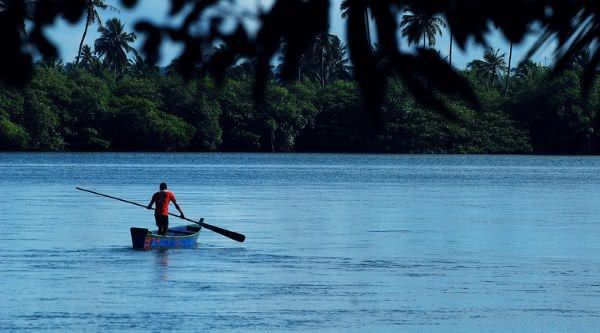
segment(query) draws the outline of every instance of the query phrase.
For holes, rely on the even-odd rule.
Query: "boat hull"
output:
[[[156,230],[152,231],[145,228],[140,228],[132,227],[130,230],[132,241],[132,245],[134,249],[141,249],[145,250],[156,249],[187,248],[195,248],[197,245],[197,241],[201,228],[197,225],[188,225],[169,228],[166,235],[159,235]]]

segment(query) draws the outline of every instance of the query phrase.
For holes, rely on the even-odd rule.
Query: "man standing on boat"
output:
[[[155,218],[156,224],[158,228],[158,233],[161,235],[166,235],[168,228],[168,217],[169,203],[172,201],[178,211],[179,211],[181,219],[185,217],[183,212],[181,208],[177,203],[174,194],[170,191],[167,190],[167,184],[163,182],[159,187],[160,191],[155,193],[152,197],[151,201],[147,207],[148,209],[152,209],[152,205],[156,202],[155,214]]]

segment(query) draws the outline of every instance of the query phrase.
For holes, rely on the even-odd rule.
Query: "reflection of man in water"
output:
[[[163,281],[168,281],[169,277],[168,272],[169,274],[169,251],[166,249],[159,249],[153,252],[156,254],[156,264],[151,266],[155,267],[154,268],[157,278]]]
[[[151,201],[147,207],[148,209],[152,209],[152,205],[156,202],[155,214],[155,218],[156,224],[158,228],[158,233],[161,235],[166,235],[168,228],[168,217],[169,203],[172,201],[178,211],[179,211],[181,219],[185,217],[183,212],[180,207],[177,203],[174,194],[170,191],[167,190],[167,184],[163,182],[159,187],[160,191],[155,193],[152,197]]]

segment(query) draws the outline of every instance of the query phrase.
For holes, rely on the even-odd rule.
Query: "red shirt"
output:
[[[161,192],[157,192],[153,195],[152,200],[156,202],[156,206],[155,215],[168,216],[169,204],[172,201],[176,201],[175,197],[173,193],[169,191],[159,191]]]

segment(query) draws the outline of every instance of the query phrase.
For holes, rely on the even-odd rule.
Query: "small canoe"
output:
[[[134,249],[142,249],[146,250],[155,249],[186,248],[195,248],[197,244],[197,240],[201,229],[200,225],[188,225],[169,228],[166,235],[159,235],[157,230],[151,231],[145,228],[138,228],[134,227],[130,228],[132,243]]]

